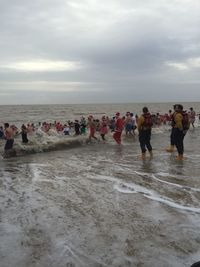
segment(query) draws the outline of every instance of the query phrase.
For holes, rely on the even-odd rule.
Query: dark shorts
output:
[[[133,129],[133,125],[131,124],[126,124],[126,126],[125,127],[127,132],[129,132]]]
[[[7,140],[4,148],[5,150],[9,150],[13,148],[14,139],[10,139],[8,140]]]

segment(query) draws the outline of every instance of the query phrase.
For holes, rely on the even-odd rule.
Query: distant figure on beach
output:
[[[22,140],[23,143],[28,143],[29,139],[28,141],[27,135],[27,131],[28,133],[27,127],[23,124],[21,128],[21,132]]]
[[[170,109],[168,112],[168,120],[166,120],[170,123],[168,124],[171,125],[173,114],[172,110]]]
[[[109,127],[112,133],[113,132],[115,131],[115,117],[112,117],[112,119],[110,119],[109,123]]]
[[[13,130],[10,126],[9,123],[5,123],[4,126],[4,134],[6,141],[4,149],[4,156],[8,156],[12,150],[13,149],[14,139],[14,134]]]
[[[83,117],[81,117],[80,126],[81,127],[80,132],[81,130],[81,135],[85,135],[86,133],[86,125],[87,127],[86,119]]]
[[[196,127],[194,125],[196,114],[194,110],[193,111],[193,107],[191,107],[190,110],[189,114],[190,116],[190,122],[193,128]]]
[[[133,135],[135,135],[135,131],[137,127],[136,126],[136,119],[133,113],[130,113],[130,115],[132,119],[132,131]]]
[[[124,126],[124,120],[120,117],[120,113],[118,112],[117,111],[115,118],[115,133],[114,131],[113,137],[117,143],[117,144],[121,145],[121,137]]]
[[[131,135],[133,135],[132,131],[133,129],[133,120],[130,112],[128,112],[126,113],[125,126],[125,130],[126,136]]]
[[[138,121],[138,125],[139,139],[142,155],[141,154],[141,159],[144,160],[146,156],[146,148],[149,152],[151,157],[153,156],[152,151],[152,147],[150,142],[151,138],[151,130],[153,125],[152,118],[152,117],[147,107],[144,107],[143,110],[143,114],[139,117]]]
[[[65,123],[63,131],[64,135],[69,135],[69,130],[70,130],[68,125],[66,124]]]

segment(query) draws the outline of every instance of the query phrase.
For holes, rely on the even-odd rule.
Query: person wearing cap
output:
[[[117,112],[115,118],[115,131],[113,135],[114,140],[120,145],[121,143],[121,137],[124,126],[124,122],[122,118],[121,119],[120,114],[121,113]]]

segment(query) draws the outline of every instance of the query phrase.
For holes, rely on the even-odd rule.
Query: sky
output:
[[[200,0],[80,0],[36,0],[32,1],[22,0],[0,1],[0,104],[44,104],[101,103],[192,101],[200,101]]]

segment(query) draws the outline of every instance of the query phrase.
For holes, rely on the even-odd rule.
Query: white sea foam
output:
[[[162,196],[153,190],[151,190],[145,187],[132,183],[126,183],[121,180],[121,179],[109,176],[98,175],[94,177],[89,177],[89,179],[95,179],[103,181],[106,181],[104,180],[114,183],[113,188],[117,191],[121,193],[128,194],[134,194],[139,193],[143,195],[145,197],[158,202],[165,204],[170,207],[186,211],[192,211],[190,212],[200,213],[200,208],[193,207],[189,206],[182,205],[175,202],[173,200],[166,197]]]
[[[200,208],[197,208],[178,204],[173,201],[172,200],[162,196],[152,190],[150,190],[142,186],[131,183],[119,183],[114,185],[114,189],[120,192],[121,193],[129,193],[127,194],[134,193],[139,193],[143,195],[145,197],[150,199],[167,205],[174,208],[197,213],[200,213]]]
[[[148,178],[153,179],[159,182],[170,185],[171,186],[172,186],[186,190],[198,192],[200,192],[200,189],[188,186],[186,186],[175,183],[170,182],[157,178],[155,174],[144,173],[135,171],[135,173],[141,176],[150,177]],[[165,177],[169,177],[176,178],[176,176],[165,173],[160,172],[162,173],[157,173],[157,175]]]
[[[76,136],[78,137],[66,136],[60,135],[55,133],[55,131],[52,132],[53,135],[45,134],[42,130],[38,130],[32,137],[31,135],[31,139],[28,144],[23,144],[21,141],[16,139],[14,146],[15,151],[17,156],[20,156],[28,154],[51,151],[69,148],[83,145],[84,144],[86,140],[86,136]]]

